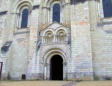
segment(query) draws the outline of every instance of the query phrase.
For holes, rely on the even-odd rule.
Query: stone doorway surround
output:
[[[44,80],[50,80],[50,61],[53,56],[58,55],[62,57],[63,61],[63,80],[66,80],[67,78],[66,73],[67,75],[67,70],[66,69],[67,65],[66,58],[65,54],[60,50],[56,49],[57,50],[52,50],[48,52],[45,56],[44,69]]]
[[[63,80],[66,80],[67,78],[67,73],[68,69],[67,68],[68,64],[67,64],[70,60],[70,46],[71,48],[70,44],[70,42],[71,44],[70,39],[71,34],[70,36],[71,31],[70,33],[70,28],[67,27],[63,25],[56,22],[54,22],[50,24],[45,28],[40,31],[40,40],[39,38],[40,44],[38,44],[39,46],[39,50],[38,50],[36,58],[38,59],[39,67],[39,71],[38,71],[40,74],[39,78],[42,79],[46,80],[50,80],[50,62],[51,58],[55,55],[58,55],[62,57],[63,61]]]

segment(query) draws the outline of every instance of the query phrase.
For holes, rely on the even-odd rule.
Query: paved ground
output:
[[[112,81],[83,81],[79,82],[65,81],[2,81],[1,83],[0,81],[0,86],[112,86]]]
[[[0,84],[0,86],[63,86],[71,82],[69,81],[1,81]]]
[[[80,82],[75,85],[77,86],[112,86],[112,81],[82,81],[84,82]]]

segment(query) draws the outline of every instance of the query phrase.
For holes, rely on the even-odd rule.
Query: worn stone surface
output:
[[[7,79],[20,80],[22,79],[22,75],[26,74],[26,79],[31,80],[37,79],[44,80],[42,79],[49,80],[50,78],[50,61],[54,54],[55,55],[59,55],[62,57],[63,61],[63,79],[66,80],[89,80],[98,79],[102,80],[107,79],[112,79],[112,27],[112,19],[110,18],[105,19],[103,15],[102,2],[102,0],[98,1],[96,0],[88,1],[88,0],[73,2],[69,2],[72,0],[10,0],[0,0],[0,48],[2,48],[6,43],[10,41],[12,43],[11,44],[7,52],[4,53],[0,52],[0,58],[3,63],[2,78],[3,79]],[[26,28],[21,28],[21,20],[20,13],[24,6],[29,9],[30,12],[28,18],[28,24]],[[61,7],[60,16],[60,23],[54,22],[52,22],[53,15],[53,5],[56,3],[60,3]]]

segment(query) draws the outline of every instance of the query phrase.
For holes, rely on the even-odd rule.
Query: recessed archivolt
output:
[[[43,57],[45,58],[43,58],[44,60],[45,65],[46,63],[50,63],[49,62],[52,57],[52,56],[56,55],[60,55],[63,59],[64,64],[66,61],[66,56],[63,50],[56,48],[51,49],[47,50]]]
[[[62,32],[62,34],[66,34],[65,30],[61,29],[60,28],[57,32],[57,35],[60,35]]]
[[[46,36],[47,33],[51,33],[54,34],[53,30],[49,29],[47,30],[45,30],[41,32],[41,36]]]
[[[44,40],[46,43],[51,43],[53,40],[54,35],[53,35],[52,31],[48,31],[45,33]]]
[[[69,34],[70,30],[70,29],[62,26],[55,29],[57,30],[55,32],[56,34],[61,31],[62,32],[66,32],[64,33]]]
[[[51,6],[51,4],[55,2],[64,3],[70,3],[70,0],[42,0],[42,6],[46,7]]]
[[[26,7],[30,10],[32,10],[33,4],[34,3],[30,0],[21,0],[20,2],[20,0],[16,2],[13,6],[14,9],[12,10],[15,12],[19,12],[22,8]]]
[[[47,31],[45,34],[45,36],[49,36],[47,37],[52,36],[53,36],[53,32],[51,31]]]

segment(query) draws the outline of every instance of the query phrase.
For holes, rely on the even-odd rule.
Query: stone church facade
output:
[[[112,10],[108,10],[112,7],[112,0],[0,0],[0,49],[1,47],[0,54],[0,75],[1,79],[5,80],[9,79],[10,80],[64,80],[99,80],[112,79],[112,22]],[[105,8],[108,4],[107,9]],[[107,3],[106,1],[111,1]]]

